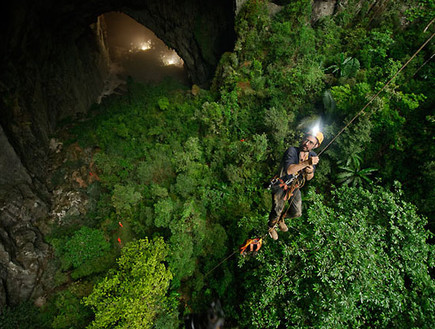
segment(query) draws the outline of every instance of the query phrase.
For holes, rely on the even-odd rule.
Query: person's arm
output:
[[[289,147],[284,154],[282,161],[282,168],[286,175],[289,174],[288,171],[289,167],[291,166],[299,163],[299,153],[297,149],[298,148],[293,147]]]
[[[292,175],[296,174],[298,172],[303,169],[308,168],[307,176],[307,180],[309,180],[313,178],[314,174],[314,169],[311,165],[315,165],[318,163],[319,159],[316,155],[300,163],[296,164],[290,164],[287,168],[287,174]]]

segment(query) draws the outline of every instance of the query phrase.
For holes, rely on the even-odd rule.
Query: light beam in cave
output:
[[[125,76],[131,76],[135,80],[142,82],[157,82],[166,77],[171,77],[183,83],[187,84],[188,82],[183,60],[178,55],[175,50],[168,48],[165,43],[156,36],[153,32],[126,15],[121,13],[110,12],[103,15],[106,25],[107,38],[111,60],[122,67]]]

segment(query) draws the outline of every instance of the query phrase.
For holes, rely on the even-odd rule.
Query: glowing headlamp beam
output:
[[[312,129],[311,131],[314,136],[316,136],[319,131],[320,125],[318,122]]]

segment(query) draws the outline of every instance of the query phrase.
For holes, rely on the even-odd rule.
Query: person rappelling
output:
[[[269,234],[272,239],[278,240],[278,234],[276,230],[277,225],[282,232],[287,232],[288,228],[285,222],[285,218],[296,218],[302,216],[302,201],[300,189],[305,183],[313,178],[316,167],[319,161],[317,154],[312,150],[320,146],[324,138],[317,125],[314,129],[306,134],[298,147],[291,146],[284,153],[281,163],[281,171],[279,177],[273,179],[270,185],[272,196],[272,208],[270,212],[268,224],[269,228]],[[286,202],[289,202],[289,206],[284,214],[283,212]]]

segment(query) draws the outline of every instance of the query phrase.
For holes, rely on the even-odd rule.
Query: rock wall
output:
[[[336,6],[337,0],[314,0],[312,3],[312,12],[311,23],[313,23],[317,22],[320,18],[333,15],[336,9]]]
[[[54,132],[59,121],[86,112],[90,104],[96,101],[103,88],[103,81],[107,73],[107,54],[101,42],[102,32],[97,23],[98,16],[106,12],[115,11],[122,11],[154,31],[156,35],[177,51],[184,61],[190,78],[193,83],[204,85],[213,77],[214,71],[221,54],[225,51],[232,50],[234,39],[234,9],[232,0],[213,0],[204,2],[199,0],[114,0],[102,2],[96,0],[69,2],[48,0],[35,2],[28,0],[20,0],[7,4],[1,12],[0,48],[0,123],[14,148],[25,166],[33,175],[42,176],[44,169],[43,161],[33,161],[46,158],[49,135]]]
[[[0,308],[6,304],[13,305],[30,298],[38,284],[40,278],[50,252],[48,245],[44,243],[42,235],[34,225],[35,221],[44,217],[48,210],[46,203],[40,199],[32,188],[32,179],[9,143],[3,130],[0,126],[0,151],[2,155],[0,159],[0,277]]]
[[[107,70],[108,59],[97,25],[85,29],[75,38],[63,38],[54,31],[45,31],[44,27],[32,25],[30,19],[25,26],[20,26],[20,33],[15,31],[6,38],[8,47],[1,52],[0,96],[0,259],[0,309],[5,305],[15,305],[23,301],[43,294],[41,279],[51,251],[35,223],[47,216],[50,209],[50,192],[45,183],[47,168],[50,135],[54,133],[59,121],[85,113],[101,92]],[[19,21],[18,16],[11,20]]]

